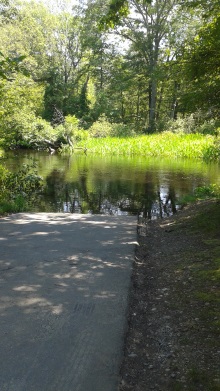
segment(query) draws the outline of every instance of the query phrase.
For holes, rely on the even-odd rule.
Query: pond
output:
[[[120,215],[125,214],[142,216],[149,219],[155,219],[159,217],[165,217],[177,212],[181,207],[181,199],[191,196],[197,187],[209,185],[211,183],[220,183],[220,166],[216,164],[208,164],[198,161],[151,159],[108,156],[94,156],[82,154],[75,154],[71,156],[50,155],[44,152],[34,152],[15,151],[7,162],[7,166],[15,170],[23,164],[32,164],[33,159],[36,164],[39,175],[43,176],[44,184],[44,194],[39,197],[39,201],[32,211],[45,212],[62,212],[77,213],[108,214]]]

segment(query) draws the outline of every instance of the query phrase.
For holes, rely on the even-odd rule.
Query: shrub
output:
[[[13,146],[30,148],[42,146],[45,139],[49,139],[53,141],[56,139],[56,132],[54,128],[45,120],[41,118],[36,117],[34,113],[31,113],[27,110],[22,110],[6,118],[4,124],[4,146],[9,148]]]
[[[194,113],[196,114],[191,114],[190,116],[183,118],[179,118],[176,120],[169,120],[166,125],[164,129],[175,133],[183,134],[196,133],[200,133],[206,135],[210,134],[211,135],[215,135],[219,134],[219,130],[220,130],[219,126],[220,124],[218,120],[214,119],[206,119],[199,117],[198,113]]]
[[[3,131],[2,132],[2,136],[4,139],[4,144],[6,147],[10,147],[14,145],[19,145],[19,142],[22,141],[22,135],[26,135],[31,133],[31,128],[32,124],[35,119],[35,115],[31,113],[26,110],[22,110],[18,112],[15,112],[11,115],[7,115],[4,119],[2,126]]]
[[[198,127],[198,132],[202,134],[205,134],[216,135],[220,133],[220,128],[218,128],[219,122],[214,119],[210,119],[212,120],[207,120],[202,124]]]
[[[73,131],[77,129],[78,129],[79,125],[79,119],[75,118],[77,117],[73,115],[69,115],[65,117],[65,124],[68,125],[68,128]]]
[[[89,137],[89,132],[87,130],[79,129],[75,131],[73,135],[73,140],[77,142],[84,141],[86,141]]]
[[[69,115],[65,117],[65,123],[62,125],[60,125],[55,128],[57,133],[57,140],[62,143],[65,144],[69,144],[71,141],[74,145],[75,142],[84,141],[89,137],[89,135],[88,131],[79,128],[79,120],[74,116]]]
[[[35,118],[32,124],[30,133],[28,134],[23,134],[22,136],[22,140],[26,141],[28,145],[32,146],[33,147],[42,147],[42,149],[45,145],[45,140],[50,140],[51,142],[55,142],[57,135],[56,129],[53,128],[50,124],[50,123],[45,120],[41,118]]]
[[[174,133],[180,133],[178,134],[185,133],[183,134],[197,133],[196,125],[196,121],[192,113],[190,116],[183,118],[179,118],[175,120],[172,120],[168,121],[165,129]]]
[[[211,145],[207,148],[205,149],[204,154],[204,160],[207,161],[216,161],[220,160],[220,136],[219,136],[214,140],[213,145]]]
[[[198,198],[209,198],[211,197],[220,198],[220,185],[214,184],[210,184],[212,185],[199,187],[195,190],[195,196]]]
[[[93,124],[89,129],[89,134],[93,137],[98,137],[103,138],[107,137],[111,135],[113,130],[112,124],[108,122],[107,117],[106,119],[105,115],[101,115],[99,119],[95,122]]]
[[[113,123],[112,125],[111,136],[114,137],[131,137],[136,135],[134,134],[136,134],[134,130],[131,126],[132,125],[128,125],[120,123]]]
[[[38,191],[42,189],[42,178],[38,176],[35,170],[35,165],[34,164],[30,165],[25,165],[18,171],[14,173],[9,171],[2,165],[0,165],[0,185],[1,189],[0,198],[0,214],[7,213],[24,211],[27,205],[35,205],[35,198],[38,193]]]
[[[129,125],[128,125],[121,123],[110,123],[105,116],[106,115],[101,115],[99,119],[95,122],[93,124],[89,129],[89,134],[93,137],[105,138],[110,136],[113,137],[131,137],[135,135],[135,132],[133,128]]]
[[[38,190],[41,188],[41,183],[42,179],[37,173],[35,170],[35,165],[34,163],[31,165],[26,165],[24,163],[22,167],[19,171],[15,172],[11,172],[7,170],[6,169],[6,174],[4,179],[3,180],[3,185],[5,189],[11,193],[12,197],[16,195],[22,194],[25,196],[29,195]]]
[[[6,178],[8,174],[8,170],[2,165],[0,163],[0,181],[1,191],[4,190],[4,183]]]
[[[168,123],[172,124],[175,121],[171,121],[169,118],[163,117],[162,118],[156,121],[155,126],[156,127],[155,130],[157,133],[160,133],[166,130],[170,130],[169,129]]]

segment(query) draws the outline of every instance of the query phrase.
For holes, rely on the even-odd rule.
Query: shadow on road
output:
[[[1,219],[0,226],[0,283],[1,289],[0,312],[0,322],[1,354],[5,358],[0,370],[0,389],[10,391],[51,391],[68,391],[72,389],[80,391],[112,391],[117,389],[117,377],[122,345],[132,260],[136,238],[136,220],[132,217],[90,216],[82,215],[42,214],[20,214]]]

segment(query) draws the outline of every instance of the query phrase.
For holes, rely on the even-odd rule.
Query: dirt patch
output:
[[[124,357],[121,368],[121,380],[120,391],[168,391],[215,391],[220,390],[220,373],[219,369],[220,355],[219,335],[220,321],[219,316],[218,273],[220,254],[219,232],[216,236],[216,230],[210,234],[199,228],[196,220],[199,215],[210,212],[214,202],[199,202],[169,219],[148,223],[140,222],[139,229],[139,244],[136,250],[131,286],[128,328],[125,343]]]

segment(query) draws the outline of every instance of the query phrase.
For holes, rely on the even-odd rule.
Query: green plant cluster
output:
[[[112,123],[103,115],[86,130],[82,129],[80,120],[73,115],[67,115],[64,119],[63,123],[53,127],[50,123],[28,110],[24,109],[7,115],[4,119],[4,125],[8,132],[1,133],[1,125],[0,128],[0,143],[6,148],[10,148],[17,147],[22,148],[47,149],[50,144],[64,150],[68,147],[72,148],[77,147],[86,148],[89,152],[101,154],[128,155],[156,156],[172,158],[199,158],[208,161],[216,161],[220,160],[220,132],[219,121],[212,119],[201,122],[199,119],[192,115],[185,118],[180,118],[175,121],[169,121],[166,125],[167,130],[162,132],[149,135],[144,135],[139,133],[131,126],[121,123]]]
[[[26,148],[41,149],[45,144],[45,139],[51,140],[52,142],[56,140],[56,131],[51,127],[49,123],[41,118],[37,117],[32,113],[23,112],[21,113],[17,113],[10,117],[7,122],[7,128],[12,130],[7,132],[1,144],[6,148]]]
[[[183,117],[179,117],[175,120],[169,120],[163,124],[162,131],[167,130],[165,131],[170,131],[174,133],[183,134],[197,133],[205,135],[209,134],[217,137],[220,133],[220,123],[219,119],[212,118],[208,119],[203,117],[200,112],[199,112]]]
[[[185,196],[181,199],[179,201],[181,205],[186,205],[190,203],[193,203],[199,200],[212,199],[220,200],[220,185],[218,184],[210,184],[212,185],[205,186],[201,186],[196,188],[193,193]]]
[[[37,173],[35,169],[35,165],[34,163],[30,165],[24,165],[19,171],[15,172],[11,172],[7,169],[1,163],[0,166],[0,215],[8,213],[25,211],[34,205],[35,199],[39,192],[42,188],[42,179]]]
[[[199,134],[177,134],[170,132],[164,132],[160,134],[140,135],[135,137],[117,138],[119,137],[90,138],[85,142],[82,141],[76,144],[81,147],[87,147],[88,153],[120,155],[139,155],[143,156],[172,158],[173,159],[181,158],[202,159],[207,160],[209,152],[211,150],[216,152],[216,160],[219,156],[218,147],[215,136],[207,135],[206,136]]]
[[[204,160],[209,161],[219,161],[220,159],[220,136],[219,136],[214,139],[213,145],[210,145],[210,147],[208,147],[204,154]]]
[[[54,127],[46,120],[36,116],[34,113],[27,110],[21,110],[20,112],[16,112],[4,118],[4,122],[3,126],[5,131],[1,133],[1,120],[0,121],[0,144],[6,149],[15,148],[40,149],[47,149],[49,144],[60,146],[71,143],[87,139],[89,135],[87,131],[79,128],[79,120],[74,116],[67,115],[64,123]]]
[[[84,141],[88,139],[89,135],[88,131],[85,130],[80,127],[80,121],[73,115],[69,115],[65,117],[65,119],[64,123],[59,125],[55,128],[57,138],[57,142],[58,141],[65,145],[70,143],[75,144],[75,142]]]
[[[107,118],[103,115],[90,127],[86,133],[86,137],[75,139],[77,146],[88,148],[89,152],[101,154],[127,155],[137,155],[174,158],[185,158],[202,159],[206,161],[216,161],[220,160],[220,129],[218,120],[211,119],[206,121],[198,115],[191,115],[185,118],[180,118],[176,120],[169,121],[163,125],[163,131],[149,135],[145,135],[138,132],[130,125],[119,123],[110,123]]]
[[[85,1],[85,7],[75,7],[73,12],[69,10],[68,1],[56,2],[56,13],[51,10],[50,2],[39,3],[39,1],[21,2],[6,0],[0,10],[1,23],[0,40],[0,143],[8,147],[42,148],[44,137],[52,143],[68,145],[69,141],[80,141],[90,135],[94,137],[123,137],[132,136],[133,132],[154,133],[168,130],[177,133],[197,133],[215,135],[219,126],[219,73],[219,47],[220,27],[219,0],[213,0],[208,8],[204,0],[181,2],[174,0],[172,8],[169,1],[136,0],[135,14],[130,13],[132,2],[121,0]],[[53,122],[54,114],[56,110],[66,117],[66,122]],[[102,30],[108,27],[114,28],[119,22],[121,31]],[[88,135],[80,128],[88,130]],[[170,23],[167,29],[167,19]]]
[[[220,185],[216,184],[210,184],[212,185],[199,187],[195,190],[195,195],[197,199],[204,198],[215,198],[220,199]]]
[[[115,137],[130,137],[135,135],[136,134],[132,126],[130,125],[125,124],[121,123],[110,123],[105,115],[101,115],[99,119],[92,124],[92,125],[89,129],[89,135],[92,137],[98,138]]]

